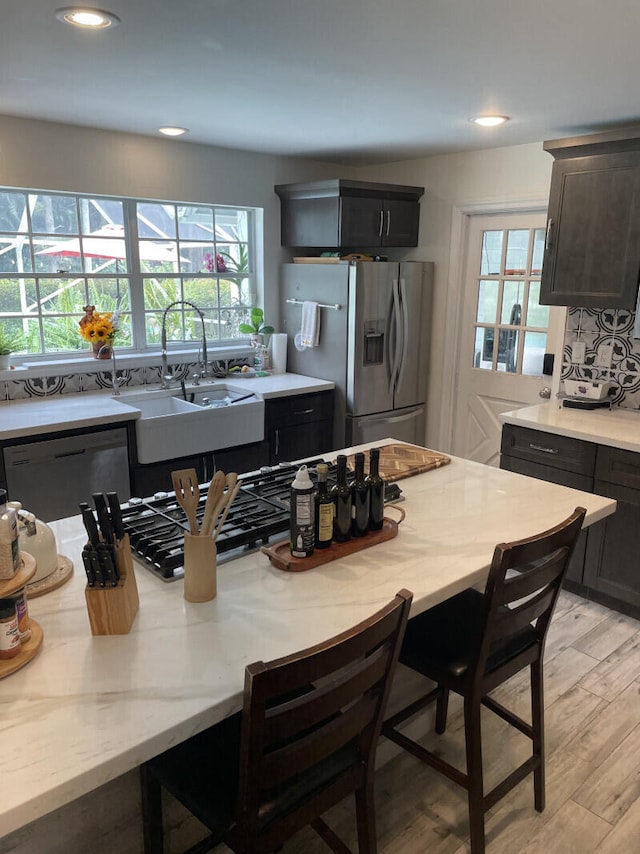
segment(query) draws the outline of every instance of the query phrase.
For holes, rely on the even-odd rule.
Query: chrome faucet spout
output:
[[[161,342],[161,355],[162,371],[161,388],[168,388],[173,377],[168,368],[167,355],[167,345],[166,322],[167,313],[174,307],[178,305],[186,305],[193,309],[198,315],[200,319],[202,331],[202,376],[206,376],[207,370],[207,347],[205,327],[204,314],[196,305],[189,301],[185,300],[175,300],[164,309],[162,317]]]

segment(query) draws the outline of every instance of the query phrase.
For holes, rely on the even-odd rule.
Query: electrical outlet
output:
[[[586,353],[586,346],[584,342],[573,342],[571,354],[572,352],[571,360],[573,364],[584,364]]]
[[[598,348],[596,360],[596,365],[600,367],[610,367],[613,355],[613,345],[603,345]]]

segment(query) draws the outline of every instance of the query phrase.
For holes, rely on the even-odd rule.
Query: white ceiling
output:
[[[63,25],[55,18],[56,0],[3,0],[0,10],[0,112],[4,114],[153,135],[165,123],[189,127],[187,141],[360,165],[411,158],[441,152],[511,145],[599,130],[638,120],[640,111],[636,85],[640,75],[640,3],[636,0],[296,0],[92,0],[88,4],[107,9],[122,18],[120,27],[95,33]],[[483,129],[469,124],[468,117],[485,111],[513,117],[502,129]]]

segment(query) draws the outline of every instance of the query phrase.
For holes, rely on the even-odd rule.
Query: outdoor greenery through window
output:
[[[120,324],[115,346],[140,351],[159,348],[163,310],[173,301],[186,300],[196,305],[204,314],[207,340],[214,343],[243,338],[238,328],[256,299],[253,210],[246,209],[95,197],[0,188],[0,336],[10,340],[14,351],[29,356],[86,351],[88,344],[79,335],[79,322],[85,305],[94,305],[99,313],[121,309]],[[166,314],[168,342],[201,342],[200,319],[189,306],[179,305]]]

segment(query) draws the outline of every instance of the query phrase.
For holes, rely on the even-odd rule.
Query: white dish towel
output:
[[[301,344],[306,348],[312,348],[318,346],[319,342],[320,328],[320,311],[318,303],[310,301],[304,301],[302,308],[302,320],[300,336]]]

